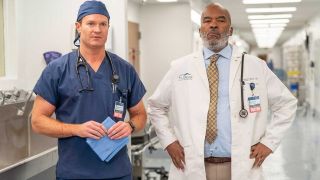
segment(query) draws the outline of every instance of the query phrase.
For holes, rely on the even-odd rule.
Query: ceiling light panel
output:
[[[285,27],[288,25],[285,23],[280,23],[278,24],[251,24],[251,27],[254,28],[261,28],[276,27]]]
[[[279,3],[297,3],[302,1],[300,0],[243,0],[243,4],[264,4]]]
[[[273,23],[271,24],[284,23],[288,23],[289,21],[289,19],[268,19],[266,20],[250,20],[249,23],[252,24],[269,24]]]
[[[165,3],[170,2],[177,2],[179,0],[156,0],[159,2]]]
[[[265,34],[269,36],[270,36],[270,34],[281,32],[285,29],[283,28],[253,28],[252,31],[256,34],[260,34],[264,35]]]
[[[272,14],[270,15],[250,15],[249,14],[248,19],[254,20],[252,19],[278,19],[287,18],[291,18],[292,16],[292,14]]]
[[[246,12],[249,13],[268,13],[283,12],[292,12],[296,11],[296,7],[276,7],[274,8],[246,8]]]

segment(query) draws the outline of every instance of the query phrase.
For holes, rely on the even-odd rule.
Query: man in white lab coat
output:
[[[228,11],[219,4],[211,3],[202,11],[201,24],[199,31],[203,41],[203,50],[181,58],[172,62],[171,67],[148,102],[148,114],[163,147],[169,153],[173,164],[170,169],[169,179],[176,180],[231,180],[258,180],[263,179],[261,165],[268,155],[276,150],[284,134],[291,124],[295,116],[297,100],[274,74],[268,68],[265,62],[251,55],[244,55],[235,46],[228,44],[228,37],[232,35],[231,19]],[[243,66],[243,78],[241,78],[241,70]],[[268,120],[268,112],[271,112],[270,120]]]

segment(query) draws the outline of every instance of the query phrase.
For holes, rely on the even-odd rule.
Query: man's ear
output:
[[[80,34],[80,32],[81,24],[78,22],[76,22],[75,25],[77,33]]]
[[[229,32],[229,36],[232,36],[233,34],[233,27],[230,27]]]

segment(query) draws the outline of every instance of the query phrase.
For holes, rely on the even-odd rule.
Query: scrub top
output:
[[[114,94],[111,81],[112,71],[110,61],[105,57],[96,73],[88,64],[89,77],[83,66],[79,67],[80,78],[77,75],[76,66],[78,57],[77,52],[71,52],[48,64],[35,86],[34,92],[56,107],[55,113],[57,120],[67,123],[74,124],[78,124],[86,122],[90,120],[94,120],[100,123],[109,116],[117,122],[124,119],[126,109],[133,107],[140,101],[146,92],[145,88],[134,69],[129,63],[118,56],[108,52],[115,68],[116,73],[121,77]],[[116,178],[131,175],[131,166],[126,147],[122,149],[108,162],[101,161],[95,153],[86,142],[86,139],[76,136],[58,139],[58,149],[59,159],[57,165],[56,172],[57,178],[68,179],[101,179]],[[122,118],[116,118],[113,116],[114,112],[115,102],[120,101],[120,97],[123,104],[124,102],[124,113]],[[84,88],[88,86],[88,76],[90,79],[94,91],[89,91],[79,92],[81,89],[80,79],[82,81]]]

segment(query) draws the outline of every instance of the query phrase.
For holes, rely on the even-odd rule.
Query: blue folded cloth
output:
[[[98,140],[90,138],[87,138],[86,141],[88,144],[99,157],[102,161],[104,161],[108,162],[125,146],[129,141],[128,137],[123,138],[114,140],[110,139],[108,136],[104,136]],[[113,125],[116,123],[109,117],[107,117],[102,123],[106,129],[108,129]]]

